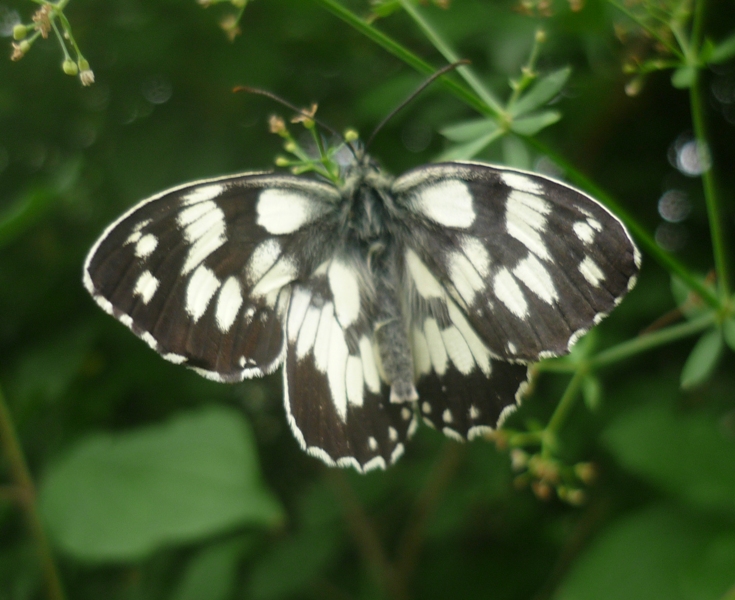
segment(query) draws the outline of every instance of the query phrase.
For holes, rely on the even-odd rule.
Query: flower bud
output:
[[[13,39],[17,40],[21,40],[25,38],[27,34],[27,27],[22,24],[16,24],[13,28],[12,36],[13,34]]]
[[[70,59],[65,59],[62,64],[62,69],[65,74],[72,76],[76,76],[78,73],[78,69],[77,65],[74,61]]]

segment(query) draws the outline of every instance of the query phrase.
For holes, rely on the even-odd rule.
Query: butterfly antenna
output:
[[[323,129],[342,140],[352,153],[357,157],[357,150],[353,147],[351,143],[345,140],[344,136],[306,110],[298,107],[277,95],[266,90],[245,86],[236,86],[232,92],[245,92],[266,97],[288,108],[298,114],[313,121]]]
[[[427,79],[402,102],[385,117],[372,132],[365,145],[366,152],[379,131],[399,112],[412,101],[426,88],[436,80],[451,71],[459,67],[470,63],[471,61],[467,59],[463,59],[454,63],[447,65],[434,73]]]

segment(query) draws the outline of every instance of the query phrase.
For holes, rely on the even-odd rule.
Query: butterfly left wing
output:
[[[476,163],[438,163],[411,170],[394,181],[392,190],[398,206],[404,211],[404,221],[411,232],[410,250],[426,267],[413,269],[408,255],[408,277],[424,304],[446,290],[495,357],[521,364],[567,353],[575,341],[614,308],[635,283],[641,256],[621,222],[598,202],[574,188],[542,176]]]
[[[237,381],[273,371],[283,361],[284,335],[281,321],[289,303],[290,281],[309,274],[322,259],[320,253],[329,253],[332,236],[329,219],[339,200],[339,192],[330,185],[288,175],[253,173],[197,182],[165,191],[134,206],[106,230],[89,253],[84,268],[84,285],[102,308],[122,322],[168,360],[189,366],[208,378],[223,381]]]
[[[293,285],[289,309],[285,319],[287,344],[284,372],[284,400],[289,423],[302,448],[330,465],[351,466],[362,472],[390,465],[402,455],[405,443],[417,426],[412,405],[389,403],[390,387],[384,379],[374,340],[375,297],[356,263],[338,253],[321,265],[311,277]]]

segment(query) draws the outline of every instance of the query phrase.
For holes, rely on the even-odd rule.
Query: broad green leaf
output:
[[[730,548],[735,540],[735,532],[720,533],[692,520],[690,515],[680,513],[674,508],[661,505],[645,509],[613,522],[595,539],[575,562],[555,596],[555,600],[665,600],[720,599],[732,583],[732,575],[735,571],[735,553],[723,557],[722,549]],[[706,564],[704,560],[711,557],[717,560],[716,564]]]
[[[561,119],[561,112],[554,110],[546,110],[541,112],[535,113],[515,119],[511,122],[511,129],[518,134],[526,136],[533,136],[543,129],[557,122]]]
[[[448,160],[471,159],[497,139],[503,135],[503,130],[497,129],[480,138],[467,143],[453,146],[439,155],[439,160]]]
[[[735,441],[726,437],[722,429],[714,419],[701,414],[680,414],[667,407],[649,405],[625,414],[611,424],[603,436],[603,442],[624,468],[647,480],[664,491],[677,496],[695,506],[705,509],[735,513]]]
[[[735,317],[731,317],[725,320],[723,324],[723,336],[725,341],[731,350],[735,351]]]
[[[238,563],[243,551],[244,541],[240,539],[224,541],[203,549],[190,559],[183,577],[169,600],[227,600],[232,598],[237,581],[237,572]]]
[[[673,87],[680,89],[686,89],[692,86],[696,80],[697,72],[697,68],[693,66],[688,65],[676,69],[672,75],[671,80]]]
[[[715,45],[708,58],[708,62],[718,64],[726,61],[735,56],[735,32],[720,43]]]
[[[553,98],[562,90],[568,79],[571,73],[571,67],[565,67],[541,78],[509,108],[511,116],[516,117],[529,113],[536,110]]]
[[[189,542],[246,525],[273,526],[282,520],[282,509],[261,480],[252,434],[239,412],[222,407],[210,407],[179,415],[165,423],[119,434],[100,433],[80,442],[45,474],[40,489],[41,510],[53,538],[59,548],[73,557],[94,561],[120,561],[141,559],[163,545]]]
[[[463,121],[440,129],[441,135],[454,142],[466,142],[475,140],[480,137],[494,132],[498,129],[498,125],[493,121],[487,118],[482,118]]]
[[[681,386],[685,389],[689,389],[698,385],[704,382],[710,377],[717,365],[724,347],[723,343],[722,334],[719,329],[714,329],[703,334],[696,343],[683,367],[681,375]]]

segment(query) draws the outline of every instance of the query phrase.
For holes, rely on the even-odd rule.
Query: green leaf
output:
[[[718,44],[716,44],[707,58],[707,62],[718,64],[726,61],[735,56],[735,32]]]
[[[512,131],[521,135],[528,136],[533,136],[543,129],[557,122],[561,119],[561,112],[554,110],[546,110],[541,112],[535,113],[522,117],[513,120],[511,124]]]
[[[532,160],[525,141],[517,136],[505,136],[501,141],[503,161],[505,165],[519,169],[527,170],[531,170],[532,166]]]
[[[718,329],[714,329],[703,334],[695,345],[686,361],[681,374],[681,387],[684,389],[689,389],[698,385],[704,382],[710,377],[717,365],[723,350],[723,346],[722,332]]]
[[[501,130],[497,129],[480,138],[464,144],[452,146],[438,156],[438,160],[448,160],[471,159],[505,133]]]
[[[696,80],[697,74],[697,69],[695,66],[687,65],[675,70],[671,78],[672,85],[676,88],[681,89],[686,89],[691,87]]]
[[[238,563],[243,551],[244,541],[240,539],[225,541],[203,549],[190,559],[182,579],[171,596],[171,600],[227,600],[232,597],[237,581]]]
[[[494,132],[499,128],[495,121],[485,118],[464,121],[444,127],[439,132],[448,139],[455,142],[466,142],[475,140]]]
[[[701,414],[686,415],[675,413],[666,406],[645,406],[624,415],[612,423],[603,435],[603,442],[624,468],[647,480],[656,486],[702,509],[735,512],[735,441],[726,437],[722,429],[714,419]]]
[[[53,538],[60,549],[77,558],[95,561],[139,560],[163,545],[190,542],[245,525],[272,526],[283,520],[282,510],[261,479],[251,431],[239,412],[221,407],[210,407],[180,415],[165,423],[119,434],[98,434],[80,442],[45,475],[40,490],[41,510]]]
[[[732,583],[732,574],[735,570],[735,552],[724,556],[722,551],[731,548],[735,540],[735,533],[731,530],[719,533],[671,507],[659,505],[638,512],[613,522],[601,533],[575,562],[555,597],[559,600],[688,600],[699,598],[717,599],[722,597]],[[715,562],[707,564],[707,558]]]
[[[529,113],[536,110],[553,98],[562,90],[568,79],[571,73],[571,67],[565,67],[541,78],[508,109],[512,117],[517,117]]]
[[[723,322],[723,336],[725,341],[731,350],[735,351],[735,317],[731,317]]]

